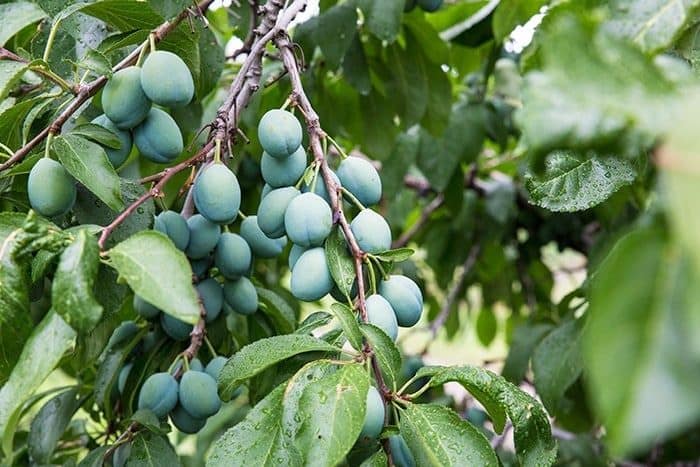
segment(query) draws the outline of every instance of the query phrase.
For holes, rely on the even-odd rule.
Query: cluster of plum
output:
[[[108,159],[116,169],[126,161],[134,143],[145,158],[156,163],[170,163],[183,151],[183,138],[175,120],[165,111],[152,105],[175,107],[189,104],[194,94],[194,85],[192,76],[186,64],[175,54],[165,51],[152,51],[141,66],[131,66],[115,72],[102,90],[101,107],[105,113],[93,119],[92,123],[107,129],[117,137],[120,143],[118,148],[104,147]],[[76,189],[75,180],[61,164],[48,156],[39,160],[30,171],[27,188],[29,200],[33,209],[44,216],[51,217],[63,215],[71,209],[76,199]]]

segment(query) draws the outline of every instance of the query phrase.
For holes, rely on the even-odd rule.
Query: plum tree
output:
[[[159,309],[135,294],[133,300],[133,305],[134,309],[139,315],[148,320],[157,318],[160,313]]]
[[[366,398],[366,405],[365,416],[360,436],[360,438],[365,438],[376,439],[380,434],[384,425],[385,413],[385,408],[382,397],[374,386],[370,386]]]
[[[224,299],[222,286],[213,278],[209,278],[197,283],[196,288],[206,313],[206,322],[214,321],[219,315],[222,309]]]
[[[374,166],[368,160],[358,157],[350,156],[343,160],[339,165],[336,173],[343,187],[351,193],[365,206],[372,206],[380,201],[382,193],[382,184],[378,173]]]
[[[258,124],[258,136],[260,143],[263,148],[270,156],[282,159],[286,158],[292,154],[300,147],[302,140],[302,129],[301,125],[295,116],[287,111],[278,109],[274,109],[265,113]]]
[[[224,277],[228,279],[236,279],[249,273],[252,262],[252,252],[248,244],[243,237],[234,233],[226,232],[221,235],[216,247],[214,255],[214,261],[216,266]]]
[[[200,431],[206,423],[206,418],[196,418],[191,415],[178,404],[170,413],[170,418],[173,424],[180,432],[188,434],[194,434]]]
[[[114,148],[104,147],[105,152],[112,165],[116,168],[120,167],[126,160],[131,151],[133,144],[132,134],[126,130],[118,128],[115,123],[110,120],[104,113],[91,121],[93,123],[113,132],[120,142],[120,148]]]
[[[177,248],[184,251],[186,249],[190,239],[190,231],[186,220],[178,213],[174,211],[168,210],[160,213],[154,220],[154,229],[163,233],[171,239]]]
[[[242,277],[238,279],[225,282],[223,288],[225,301],[234,312],[244,315],[250,315],[256,312],[258,307],[258,295],[254,285],[247,277]]]
[[[417,284],[407,277],[402,275],[390,275],[387,279],[380,282],[378,288],[379,294],[385,298],[390,304],[396,315],[399,326],[406,327],[410,327],[416,324],[420,318],[423,307],[423,299],[422,294]]]
[[[214,380],[218,380],[219,375],[224,365],[226,364],[227,360],[224,356],[216,356],[206,365],[205,372],[211,376]]]
[[[381,215],[370,209],[364,209],[354,217],[350,225],[352,231],[356,238],[358,244],[362,250],[368,253],[378,253],[387,250],[391,247],[391,230],[387,222]]]
[[[389,438],[393,461],[397,467],[416,467],[416,462],[405,441],[401,435],[391,435]]]
[[[145,120],[153,105],[141,88],[141,67],[131,66],[118,71],[108,80],[102,91],[102,108],[106,116],[120,129],[132,129]]]
[[[328,266],[325,252],[323,248],[317,247],[308,250],[302,253],[294,265],[291,277],[290,289],[293,295],[300,300],[307,301],[314,301],[321,298],[330,292],[334,285],[334,282]]]
[[[166,51],[152,51],[142,65],[140,80],[143,91],[150,100],[159,105],[170,107],[184,106],[190,102],[194,94],[194,84],[191,73],[183,60],[174,53]]]
[[[287,238],[284,236],[277,238],[270,238],[265,235],[258,225],[257,216],[249,216],[241,222],[240,235],[244,238],[251,248],[254,255],[263,258],[272,258],[278,256],[283,250],[287,243]]]
[[[180,380],[179,391],[179,403],[184,410],[194,418],[204,419],[217,413],[221,406],[221,401],[218,396],[217,389],[217,383],[210,375],[204,372],[194,371],[190,370],[185,372]]]
[[[185,252],[187,256],[193,259],[201,259],[207,256],[217,245],[221,235],[221,226],[211,222],[202,215],[198,214],[192,216],[186,221],[190,232],[190,238]]]
[[[377,294],[369,296],[366,300],[366,306],[368,321],[372,324],[383,330],[391,339],[395,341],[398,335],[398,325],[396,316],[390,304],[385,298]]]
[[[293,269],[294,265],[298,259],[308,248],[299,245],[293,244],[290,250],[288,258],[288,265],[289,269]]]
[[[215,162],[201,171],[194,184],[194,201],[199,213],[212,222],[219,224],[229,224],[238,216],[241,200],[241,193],[239,184],[236,176],[225,164]]]
[[[65,214],[74,206],[77,192],[74,179],[60,163],[49,158],[44,157],[37,161],[30,171],[27,184],[27,194],[32,208],[40,214],[47,217],[53,217]]]
[[[146,379],[139,392],[138,404],[138,408],[151,410],[158,418],[164,418],[170,411],[174,409],[178,401],[178,383],[172,375],[166,372],[162,372],[152,374]]]
[[[179,128],[174,120],[169,114],[162,110],[157,108],[151,108],[145,119],[137,126],[133,129],[134,141],[141,155],[156,163],[168,163],[173,161],[183,150],[183,142],[182,135]]]
[[[257,219],[258,225],[265,235],[271,238],[278,238],[285,235],[285,214],[289,205],[295,197],[299,196],[300,192],[294,187],[284,187],[271,190],[262,200],[258,208]]]
[[[184,341],[188,339],[193,328],[191,324],[186,323],[166,313],[162,313],[160,316],[160,320],[161,326],[166,334],[174,340],[177,341]]]
[[[311,193],[304,193],[291,200],[284,215],[284,224],[287,236],[293,243],[305,247],[316,246],[321,245],[331,232],[332,224],[332,217],[331,210],[327,202],[317,194]]]
[[[304,148],[301,146],[289,156],[285,158],[281,159],[270,156],[268,153],[264,152],[261,159],[261,170],[263,179],[272,187],[281,187],[294,185],[304,173],[307,163],[307,156]]]

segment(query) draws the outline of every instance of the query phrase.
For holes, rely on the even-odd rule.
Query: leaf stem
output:
[[[341,187],[341,190],[344,196],[348,198],[357,208],[364,211],[365,207],[350,191],[343,187]]]
[[[52,142],[54,135],[51,131],[47,137],[45,147],[44,157],[46,158],[50,158],[50,150]]]
[[[344,159],[348,158],[348,156],[340,145],[340,144],[335,141],[331,136],[326,134],[325,137],[328,141],[330,141],[333,146],[337,149],[341,157]]]
[[[59,26],[61,21],[57,20],[52,24],[42,58],[44,62],[48,63],[49,57],[57,32]]]

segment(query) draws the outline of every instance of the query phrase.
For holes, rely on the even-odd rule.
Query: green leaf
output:
[[[347,297],[351,296],[352,287],[356,278],[355,267],[354,261],[348,250],[345,238],[340,228],[336,227],[327,239],[325,243],[325,251],[329,270],[333,278],[341,293]]]
[[[0,47],[5,45],[9,39],[27,26],[45,17],[46,13],[38,6],[32,2],[24,1],[20,1],[12,3],[0,5],[0,16],[3,20],[2,28],[0,31]]]
[[[167,434],[170,429],[168,424],[158,419],[156,415],[151,410],[141,409],[133,413],[133,414],[129,419],[138,423],[149,431],[158,434]]]
[[[401,96],[398,107],[399,114],[405,127],[409,127],[414,124],[420,122],[427,109],[429,92],[428,81],[424,63],[420,60],[416,60],[416,53],[414,49],[419,47],[412,36],[408,36],[405,48],[397,43],[387,48],[387,66],[391,71],[388,84],[389,95]]]
[[[37,97],[24,100],[11,106],[0,113],[0,140],[6,145],[11,148],[16,148],[20,146],[21,142],[21,136],[20,132],[24,120],[34,107],[45,102],[46,98],[42,96]]]
[[[78,396],[77,388],[72,388],[53,397],[41,408],[32,421],[27,442],[29,452],[33,460],[40,463],[48,464],[59,440],[65,431],[73,416],[80,406],[81,400]]]
[[[173,447],[166,437],[149,432],[142,432],[137,434],[131,444],[131,449],[127,464],[130,467],[175,467],[181,465],[180,459],[177,455]]]
[[[196,90],[196,95],[201,99],[215,88],[222,73],[225,61],[225,53],[211,29],[201,27],[198,46],[200,58],[199,81]]]
[[[2,446],[6,456],[12,452],[12,441],[19,418],[21,408],[23,404],[57,366],[63,357],[64,353],[73,346],[76,335],[75,331],[66,324],[59,315],[51,310],[34,329],[30,337],[24,343],[24,347],[8,380],[0,390],[0,435],[2,435]]]
[[[296,316],[294,311],[284,298],[272,290],[256,287],[259,299],[265,306],[260,309],[269,317],[280,334],[288,334],[294,332],[296,324]]]
[[[25,63],[13,61],[8,59],[0,61],[0,100],[3,100],[12,90],[15,84],[19,82],[27,69],[27,65]],[[2,8],[1,4],[0,8]]]
[[[313,313],[308,316],[300,323],[298,328],[295,331],[296,334],[310,334],[311,332],[319,327],[327,325],[333,319],[333,315],[324,311],[319,311]]]
[[[508,37],[513,30],[519,25],[523,25],[545,5],[550,2],[547,0],[501,0],[498,5],[494,13],[492,24],[494,35],[499,42],[501,42]]]
[[[168,237],[157,231],[143,231],[118,244],[109,251],[110,263],[126,281],[135,293],[164,312],[186,323],[196,324],[200,315],[200,307],[198,297],[192,285],[192,271],[185,254],[176,248]]]
[[[626,0],[614,0],[610,2],[611,19],[605,23],[605,31],[635,43],[643,51],[652,53],[667,49],[671,46],[689,23],[695,20],[698,6],[700,6],[700,0],[646,0],[642,1]]]
[[[281,429],[282,401],[285,390],[286,384],[281,384],[271,392],[250,411],[243,420],[224,433],[219,439],[214,442],[206,463],[206,467],[227,467],[236,466],[247,467],[253,465],[271,466],[276,465],[283,465],[293,467],[302,465],[297,452]]]
[[[363,349],[363,336],[360,330],[356,313],[346,305],[339,303],[333,303],[330,308],[340,322],[345,334],[353,348],[359,351]]]
[[[32,331],[34,324],[30,316],[29,299],[29,274],[26,266],[18,264],[11,256],[16,242],[17,235],[21,232],[26,216],[20,213],[0,212],[0,386],[4,384],[18,360],[24,344]]]
[[[476,330],[477,336],[482,345],[487,347],[492,343],[495,338],[497,333],[498,323],[492,308],[482,308],[480,311],[476,321]]]
[[[355,34],[353,39],[345,54],[342,67],[343,75],[349,84],[353,86],[360,94],[365,95],[369,94],[371,90],[371,85],[368,62],[359,34]]]
[[[244,347],[230,358],[223,368],[219,377],[219,394],[223,401],[230,400],[238,386],[248,379],[260,373],[269,367],[283,360],[302,353],[314,351],[331,352],[337,352],[337,348],[326,342],[311,336],[305,335],[291,334],[293,335],[281,335],[259,340]]]
[[[175,16],[183,10],[189,6],[191,6],[191,0],[151,0],[150,4],[154,9],[156,11],[166,19],[169,19]]]
[[[700,400],[697,396],[700,386],[700,375],[697,371],[698,360],[697,320],[700,315],[700,295],[697,288],[698,276],[685,251],[669,241],[662,230],[652,225],[630,233],[618,242],[592,278],[587,326],[582,341],[586,374],[594,405],[605,423],[610,451],[617,456],[647,449],[651,444],[674,434],[695,423],[700,415]]]
[[[118,137],[111,131],[99,125],[91,123],[86,123],[77,126],[70,131],[70,134],[72,134],[86,138],[109,148],[118,149],[121,147],[121,143]]]
[[[580,342],[582,333],[583,319],[569,321],[560,326],[547,335],[536,347],[532,357],[532,365],[534,377],[534,382],[537,392],[545,406],[552,414],[564,409],[566,402],[564,396],[566,391],[580,377],[583,367],[583,362]]]
[[[57,312],[68,324],[79,332],[86,332],[92,330],[102,316],[103,308],[96,300],[93,294],[93,289],[99,266],[99,248],[96,239],[83,229],[77,233],[73,242],[61,255],[52,285],[52,305]]]
[[[379,449],[379,450],[360,464],[360,467],[384,467],[388,465],[388,460],[386,455],[383,449]]]
[[[542,339],[554,326],[548,323],[521,324],[515,328],[506,360],[502,372],[502,376],[507,380],[516,385],[522,381],[528,369],[530,358],[536,346]]]
[[[366,19],[366,25],[369,31],[379,39],[383,41],[393,42],[396,38],[400,31],[405,0],[398,0],[368,1],[364,0],[362,6]]]
[[[556,151],[546,156],[544,173],[537,175],[530,173],[525,176],[526,187],[534,204],[552,211],[577,211],[589,209],[603,202],[623,186],[633,183],[637,176],[637,171],[632,161],[612,155],[603,156],[591,151],[584,155],[570,151]]]
[[[134,0],[107,0],[89,4],[82,8],[81,12],[97,18],[114,27],[122,31],[132,31],[138,29],[152,29],[161,23],[165,20],[147,3]]]
[[[390,337],[383,331],[374,325],[366,323],[361,323],[360,326],[361,331],[371,346],[376,357],[379,366],[384,376],[385,382],[390,389],[397,389],[397,383],[399,378],[401,366],[401,355],[396,345]]]
[[[348,3],[343,3],[334,6],[318,16],[318,22],[313,32],[315,40],[321,49],[327,62],[327,65],[330,70],[335,70],[340,65],[356,34],[357,22],[357,15],[355,7]]]
[[[355,443],[363,426],[367,393],[369,386],[369,377],[362,364],[352,364],[340,365],[337,371],[326,374],[315,381],[305,377],[291,379],[285,391],[284,412],[292,414],[295,424],[292,438],[296,447],[303,457],[305,465],[336,465],[341,462]],[[315,361],[312,365],[336,366],[329,361],[319,363]],[[286,394],[299,394],[292,404]]]
[[[109,446],[101,446],[89,452],[81,461],[78,465],[78,467],[104,467],[104,456],[106,452],[109,448]]]
[[[406,260],[412,256],[415,252],[413,249],[404,247],[391,250],[387,250],[373,255],[382,261],[389,262],[401,262]]]
[[[494,428],[498,433],[503,430],[506,412],[513,425],[516,451],[522,466],[545,466],[552,465],[556,457],[556,443],[552,437],[549,419],[541,404],[534,398],[500,376],[482,368],[467,366],[459,367],[435,367],[425,368],[417,374],[433,375],[429,383],[430,387],[440,386],[451,381],[456,381],[466,388],[488,411],[494,424]]]
[[[483,433],[466,421],[461,419],[457,414],[447,407],[434,404],[410,404],[407,408],[401,411],[399,425],[401,433],[413,455],[417,465],[426,466],[462,466],[466,465],[481,466],[492,466],[496,467],[500,465],[497,457]]]
[[[121,211],[124,207],[120,189],[120,181],[103,148],[97,144],[75,135],[69,134],[58,136],[53,140],[52,149],[67,171],[114,211]]]

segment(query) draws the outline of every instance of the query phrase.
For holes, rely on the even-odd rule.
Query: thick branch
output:
[[[65,122],[105,85],[108,79],[106,76],[100,76],[88,84],[80,85],[76,96],[54,121],[40,132],[31,140],[15,152],[13,156],[0,165],[0,171],[4,170],[19,162],[48,137],[49,133],[56,134],[60,132]],[[179,15],[157,27],[152,34],[156,42],[160,41],[171,32],[190,14],[189,9],[185,9]],[[141,44],[114,67],[112,71],[115,72],[134,64],[145,45]],[[201,0],[196,7],[201,11],[205,11],[214,0]]]

